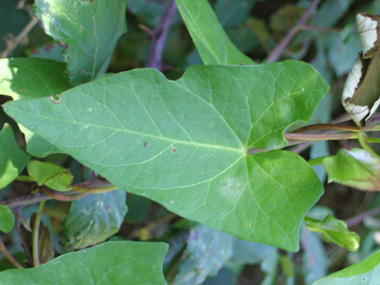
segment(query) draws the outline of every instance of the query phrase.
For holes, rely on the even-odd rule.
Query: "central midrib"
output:
[[[87,123],[75,121],[71,121],[58,118],[54,118],[45,116],[31,112],[19,109],[12,107],[8,105],[4,105],[5,109],[12,109],[24,113],[29,114],[35,117],[39,117],[44,119],[64,122],[70,124],[74,124],[105,129],[132,134],[134,135],[143,136],[149,138],[177,143],[179,144],[190,145],[200,147],[210,148],[215,149],[219,149],[238,153],[243,154],[246,152],[245,148],[237,148],[218,145],[209,144],[205,143],[200,143],[184,141],[176,139],[169,138],[161,136],[155,136],[157,135],[143,133],[136,131],[107,126],[98,125],[91,123]]]

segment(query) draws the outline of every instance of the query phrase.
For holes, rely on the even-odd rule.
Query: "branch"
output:
[[[6,248],[1,238],[0,239],[0,250],[7,258],[16,268],[21,269],[23,268],[17,261],[10,253]]]
[[[368,211],[355,216],[350,218],[346,220],[345,221],[348,227],[351,227],[356,225],[360,223],[364,220],[365,217],[370,216],[375,216],[380,214],[380,207],[379,207]]]
[[[150,33],[152,36],[152,44],[148,60],[145,67],[150,67],[159,70],[163,70],[168,67],[162,62],[162,56],[166,41],[169,29],[170,29],[171,23],[177,10],[176,4],[174,0],[171,0],[168,4],[165,10],[162,15],[161,20],[156,29]]]
[[[276,48],[272,52],[268,57],[268,62],[275,62],[280,56],[284,51],[287,46],[297,33],[305,24],[311,13],[319,4],[322,0],[314,0],[307,10],[305,12],[298,21],[289,32]]]
[[[30,20],[30,21],[19,34],[15,38],[6,41],[7,46],[5,50],[1,53],[0,58],[6,58],[20,43],[21,42],[26,38],[28,34],[38,22],[38,19],[34,17]]]

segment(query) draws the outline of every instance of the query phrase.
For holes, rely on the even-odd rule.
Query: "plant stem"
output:
[[[311,125],[300,128],[293,131],[291,132],[293,133],[297,133],[309,131],[314,130],[333,130],[342,131],[359,132],[360,130],[361,129],[357,126],[349,126],[341,125],[323,124],[313,124],[315,125]]]
[[[49,190],[49,189],[42,188],[41,191],[46,195],[56,200],[66,202],[74,201],[79,199],[83,197],[89,193],[82,193],[74,195],[63,195],[59,194],[59,192]]]
[[[379,207],[368,211],[355,216],[345,220],[345,224],[346,223],[348,227],[351,227],[356,225],[362,222],[364,218],[368,216],[372,216],[379,215],[380,213],[380,207]]]
[[[39,206],[33,227],[33,234],[32,243],[33,249],[32,247],[33,255],[33,263],[34,267],[36,267],[40,265],[39,258],[39,245],[38,247],[39,239],[39,234],[40,222],[43,209],[46,202],[47,201],[42,201]]]
[[[21,233],[20,229],[17,222],[16,221],[15,228],[20,239],[22,245],[30,261],[33,260],[32,255],[31,257],[30,249]],[[15,213],[16,217],[20,220],[20,223],[23,223],[21,216],[20,217],[19,213]]]
[[[302,141],[323,140],[338,140],[353,139],[357,139],[358,135],[355,133],[351,133],[331,134],[314,134],[294,133],[288,133],[283,136],[288,140],[298,140],[302,142]]]
[[[300,27],[304,26],[312,11],[318,6],[321,1],[322,0],[314,0],[312,3],[302,16],[285,37],[275,49],[268,57],[268,62],[274,62],[278,59],[290,42],[294,37],[300,29]]]
[[[162,56],[170,26],[176,12],[177,8],[175,1],[171,0],[167,5],[167,6],[161,17],[161,20],[156,29],[151,33],[152,37],[152,44],[146,67],[150,67],[159,70],[164,70],[166,66],[162,63]]]
[[[380,159],[380,156],[375,153],[369,146],[366,142],[365,137],[364,138],[365,134],[363,132],[359,132],[359,134],[358,138],[359,142],[363,149],[367,151],[367,152],[371,154],[371,156],[375,158]]]
[[[23,268],[17,261],[10,253],[6,248],[1,238],[0,239],[0,250],[7,258],[16,268],[21,269]]]

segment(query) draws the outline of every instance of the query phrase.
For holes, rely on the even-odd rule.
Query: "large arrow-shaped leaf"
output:
[[[112,183],[120,188],[155,200],[174,212],[212,227],[226,231],[244,239],[270,244],[290,250],[298,250],[298,233],[303,216],[322,194],[322,186],[312,169],[304,160],[294,153],[283,151],[270,151],[247,156],[247,148],[281,148],[287,143],[281,134],[285,128],[296,121],[309,119],[314,109],[327,90],[327,86],[314,69],[305,63],[288,62],[255,66],[199,66],[190,68],[179,81],[170,81],[157,71],[149,69],[133,70],[80,86],[63,93],[61,103],[55,105],[49,98],[8,102],[5,106],[6,112],[28,128],[107,178]]]

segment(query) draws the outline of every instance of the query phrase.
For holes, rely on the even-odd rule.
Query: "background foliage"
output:
[[[33,14],[30,1],[3,0],[0,9],[0,51],[3,58],[0,63],[0,91],[2,104],[13,99],[5,108],[22,125],[18,125],[0,109],[0,156],[0,182],[2,202],[16,201],[20,197],[32,197],[36,203],[48,199],[45,206],[11,204],[17,220],[7,207],[0,205],[1,250],[6,254],[5,247],[24,268],[34,267],[33,234],[40,218],[38,249],[41,266],[24,270],[6,270],[15,267],[0,253],[0,284],[14,284],[29,280],[37,284],[41,280],[74,284],[67,268],[77,267],[79,272],[87,271],[98,284],[113,284],[132,275],[131,283],[148,282],[182,284],[253,284],[308,284],[347,284],[350,280],[375,281],[379,266],[380,221],[378,217],[380,197],[376,192],[364,192],[353,189],[359,182],[345,185],[327,182],[324,167],[314,166],[317,176],[310,172],[309,166],[294,153],[308,159],[339,153],[322,161],[325,168],[348,163],[360,145],[354,140],[323,142],[290,147],[290,152],[278,151],[259,154],[253,158],[240,158],[246,147],[277,148],[285,146],[281,132],[295,121],[294,129],[306,123],[297,121],[311,116],[300,114],[282,121],[274,140],[266,139],[264,135],[269,131],[265,123],[256,138],[238,128],[243,128],[224,98],[212,102],[217,114],[207,109],[210,104],[196,105],[180,96],[184,91],[206,100],[207,94],[220,93],[230,88],[244,100],[245,93],[235,91],[247,81],[264,93],[273,86],[275,96],[280,97],[289,85],[270,81],[268,74],[280,74],[283,67],[292,71],[287,75],[289,81],[303,74],[306,91],[321,99],[329,84],[330,90],[317,107],[314,101],[304,105],[310,112],[316,107],[310,123],[338,122],[346,116],[340,101],[344,82],[361,48],[355,25],[355,17],[358,12],[380,13],[380,1],[309,1],[221,0],[209,1],[210,7],[203,1],[176,1],[187,27],[170,1],[155,0],[105,1],[89,1],[72,10],[73,1],[36,1]],[[198,210],[204,188],[190,188],[198,194],[196,202],[173,191],[170,201],[167,194],[154,195],[143,188],[155,183],[155,177],[147,177],[131,184],[133,168],[126,174],[111,166],[120,159],[123,163],[124,135],[112,139],[112,148],[91,149],[82,142],[107,140],[111,133],[91,125],[108,122],[113,128],[124,115],[119,109],[123,96],[134,92],[141,98],[154,93],[183,123],[196,114],[204,137],[217,135],[210,132],[205,122],[211,120],[222,129],[222,118],[237,128],[228,135],[238,134],[240,140],[226,142],[224,136],[214,140],[222,156],[219,170],[233,161],[240,161],[232,171],[248,172],[247,168],[263,171],[263,183],[272,184],[270,169],[285,173],[289,166],[296,167],[316,183],[314,194],[303,198],[303,208],[299,208],[299,196],[293,199],[292,209],[282,209],[282,197],[275,206],[277,218],[288,210],[299,221],[321,195],[318,179],[324,184],[325,194],[307,214],[308,220],[301,225],[299,241],[297,229],[286,244],[279,228],[289,226],[286,219],[282,225],[269,231],[270,236],[255,237],[253,241],[265,242],[272,237],[272,245],[295,251],[300,240],[300,251],[290,252],[271,246],[242,240],[234,236],[246,238],[230,217],[213,221],[210,217],[224,217],[230,212],[228,200],[223,205],[210,201]],[[187,68],[193,65],[232,64],[250,64],[280,61],[288,59],[303,61],[311,64],[322,76],[323,80],[306,64],[298,62],[247,67],[245,76],[239,67],[224,67],[224,73],[235,74],[239,72],[242,79],[233,86],[223,85],[225,78],[216,76],[207,89],[202,83],[201,72],[206,79],[221,69],[214,66]],[[152,139],[155,131],[154,123],[170,119],[161,117],[157,102],[149,103],[147,98],[145,104],[154,119],[132,127],[146,136],[134,139],[142,154],[156,151],[156,145],[165,143]],[[171,159],[180,151],[193,152],[191,141],[198,139],[184,123],[185,129],[172,131],[186,143],[174,145],[171,140],[164,147],[172,157],[157,163],[166,173],[180,168],[184,161]],[[66,92],[68,100],[51,107],[53,99],[45,98],[37,105],[21,98],[40,98],[60,93],[88,81],[94,81]],[[219,169],[206,170],[204,153],[195,151],[193,169],[203,168],[211,178]],[[96,112],[95,118],[88,115],[91,101],[100,102],[113,112]],[[115,73],[147,66],[161,70],[170,82],[156,71],[138,70],[109,77],[102,73]],[[347,170],[329,173],[330,182],[346,181]],[[80,129],[74,128],[62,138],[60,130],[69,129],[74,121],[89,122]],[[114,99],[104,102],[97,92],[105,86]],[[30,132],[41,120],[40,112],[52,112],[41,128]],[[377,183],[368,183],[373,173],[359,173],[365,188]],[[107,185],[93,170],[105,176],[123,191]],[[284,189],[293,189],[293,178],[284,178]],[[192,185],[203,177],[195,176],[184,182],[182,186]],[[72,185],[78,196],[68,197],[63,195]],[[128,104],[125,110],[133,114],[140,104]],[[162,188],[170,188],[176,176],[162,182]],[[281,48],[282,43],[293,29],[295,33],[291,41]],[[350,269],[336,273],[319,281],[315,280],[354,264]],[[250,82],[250,72],[261,78],[261,83]],[[265,105],[263,97],[257,96],[253,105]],[[282,160],[282,165],[266,163],[271,159]],[[63,26],[55,25],[55,19],[71,23]],[[312,6],[310,16],[304,21],[299,21]],[[119,82],[134,82],[134,87],[122,86]],[[97,266],[104,268],[102,272],[90,271]],[[161,36],[163,31],[168,33],[163,45]],[[153,54],[165,46],[158,58]],[[268,117],[276,115],[283,109],[277,109]],[[92,192],[83,197],[83,188]],[[81,110],[72,118],[70,111]],[[101,160],[105,152],[110,161]],[[169,99],[164,96],[171,92],[175,95]],[[57,115],[69,124],[54,119]],[[258,219],[261,224],[266,224],[266,218]],[[213,163],[220,156],[208,158]],[[3,163],[10,160],[15,161],[14,165]],[[18,78],[32,78],[29,82]],[[272,191],[270,197],[279,195]],[[371,255],[365,262],[358,262]]]

